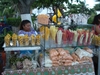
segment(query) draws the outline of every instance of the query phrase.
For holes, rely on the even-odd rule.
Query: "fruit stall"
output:
[[[59,23],[58,25],[52,24],[48,24],[48,18],[50,18],[46,15],[40,15],[38,16],[39,34],[35,36],[33,34],[29,37],[28,35],[20,35],[20,36],[14,33],[12,35],[8,34],[5,36],[4,41],[5,39],[4,49],[6,52],[6,68],[4,72],[1,74],[6,75],[95,75],[93,62],[92,59],[93,55],[93,51],[91,48],[87,47],[92,44],[92,37],[94,37],[94,33],[91,29],[91,25],[90,24],[88,29],[87,25],[85,28],[85,25],[80,25],[72,26],[62,25]],[[23,51],[24,50],[31,50],[26,52],[28,53],[26,54],[20,54],[19,51]],[[32,53],[30,53],[30,51],[35,51]]]

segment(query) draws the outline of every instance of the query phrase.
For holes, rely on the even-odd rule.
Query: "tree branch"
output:
[[[25,4],[26,2],[26,5],[30,5],[31,1],[30,0],[26,0]]]
[[[26,6],[23,0],[19,0],[20,3],[24,6]]]
[[[37,0],[27,0],[27,4],[30,5]]]

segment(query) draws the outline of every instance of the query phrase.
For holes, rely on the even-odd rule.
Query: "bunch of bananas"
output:
[[[59,20],[57,23],[57,19],[59,18],[63,16],[62,15],[59,9],[57,9],[57,14],[56,14],[52,17],[52,21],[58,24],[59,26],[61,23]],[[58,16],[58,18],[56,17]]]

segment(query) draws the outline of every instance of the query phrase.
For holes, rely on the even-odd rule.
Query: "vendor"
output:
[[[92,23],[94,25],[92,29],[94,30],[95,35],[100,35],[100,14],[99,14],[95,16]],[[96,74],[94,75],[97,75],[98,71],[98,56],[95,56],[94,54],[93,59],[95,71]],[[94,46],[95,50],[98,46],[92,45],[91,47],[93,48]],[[97,52],[96,51],[96,53],[97,53]]]
[[[38,34],[33,28],[32,30],[31,23],[29,20],[23,20],[20,25],[20,29],[18,33],[19,36],[23,36],[26,35],[31,36],[33,34],[36,36]],[[29,50],[25,51],[20,51],[21,54],[26,54],[28,51]],[[32,52],[34,51],[29,51],[31,53]]]
[[[18,31],[18,35],[26,35],[27,34],[29,36],[33,35],[31,34],[37,35],[37,32],[31,28],[31,22],[28,20],[23,20],[21,23],[19,33]]]
[[[93,22],[91,23],[95,26],[93,26],[93,30],[94,30],[96,35],[99,35],[100,33],[100,14],[99,14],[95,16]]]

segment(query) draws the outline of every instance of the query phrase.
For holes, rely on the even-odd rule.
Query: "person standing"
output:
[[[94,17],[92,24],[93,24],[92,30],[94,30],[94,34],[96,35],[100,35],[100,14],[99,14],[95,16]],[[94,55],[92,59],[93,59],[94,67],[95,71],[95,75],[99,74],[98,73],[98,56],[97,55],[98,54]],[[100,47],[98,46],[93,45],[90,47],[95,48],[95,50]],[[97,51],[96,53],[98,53]]]

